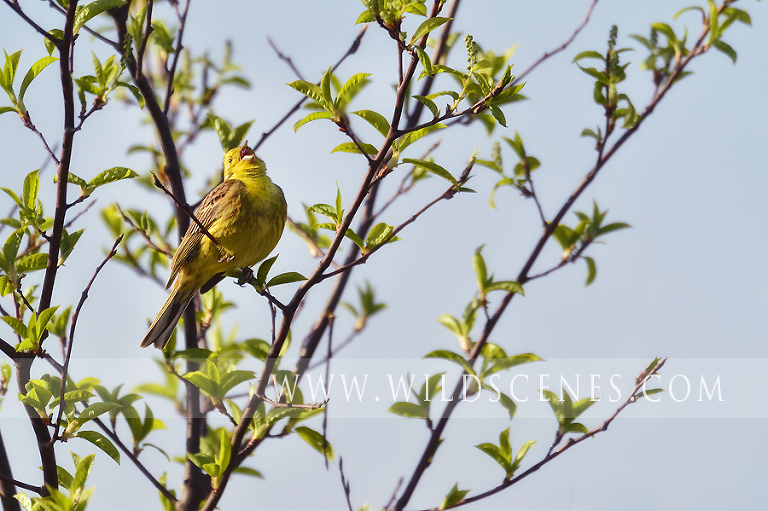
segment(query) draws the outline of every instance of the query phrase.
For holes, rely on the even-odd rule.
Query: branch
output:
[[[522,285],[530,280],[529,273],[546,243],[571,207],[615,153],[639,128],[643,122],[654,110],[692,59],[703,53],[701,49],[709,27],[705,25],[700,37],[687,57],[681,60],[669,77],[664,85],[644,110],[639,121],[631,128],[627,129],[623,134],[605,154],[600,154],[594,167],[588,172],[572,194],[565,202],[552,221],[546,225],[537,243],[517,277],[516,281]],[[395,507],[395,511],[402,511],[410,499],[421,477],[429,466],[439,444],[442,433],[453,411],[458,404],[462,388],[461,377],[455,387],[452,401],[448,403],[442,417],[433,430],[427,445],[407,487]],[[487,321],[480,337],[469,354],[469,364],[473,366],[499,320],[516,293],[508,293],[503,299],[496,311]]]
[[[43,489],[23,483],[14,479],[11,467],[2,435],[0,433],[0,501],[4,511],[21,511],[20,503],[13,497],[17,492],[16,488],[17,486],[40,494]]]
[[[262,134],[258,142],[253,147],[254,152],[257,152],[259,147],[283,124],[296,112],[297,112],[308,98],[304,95],[269,131],[262,133]],[[359,47],[363,37],[367,29],[367,25],[364,25],[345,54],[332,66],[332,71],[336,70],[348,57],[355,53]]]
[[[442,194],[428,203],[420,210],[414,214],[407,220],[396,227],[387,239],[364,254],[360,257],[350,262],[331,272],[324,274],[320,280],[324,280],[349,270],[352,267],[365,263],[369,257],[397,236],[403,229],[417,220],[424,213],[439,202],[453,198],[459,192],[455,186],[451,186]],[[457,181],[459,185],[465,183],[469,177],[469,174],[474,164],[474,158],[465,168],[460,177]]]
[[[591,17],[591,15],[598,1],[599,0],[593,0],[588,9],[584,19],[568,39],[561,45],[553,50],[546,52],[530,66],[525,70],[511,82],[511,86],[520,82],[526,76],[537,68],[542,63],[553,56],[565,50],[569,46],[588,23]]]
[[[636,402],[644,395],[641,391],[648,380],[662,368],[668,358],[662,358],[647,374],[643,374],[637,380],[634,388],[628,399],[613,412],[611,416],[598,426],[588,432],[576,438],[569,438],[563,446],[556,450],[551,449],[543,459],[519,475],[503,482],[497,486],[484,492],[465,499],[447,508],[433,508],[425,511],[440,511],[444,509],[450,509],[473,503],[505,490],[536,471],[574,446],[602,432],[606,431],[611,424],[624,409],[631,404]]]
[[[124,444],[116,434],[116,433],[109,429],[105,423],[98,417],[93,420],[105,433],[118,448],[130,459],[139,470],[153,485],[161,493],[170,501],[176,503],[178,499],[163,485],[155,478],[139,460],[135,454]]]
[[[63,43],[63,41],[53,36],[45,30],[25,14],[17,1],[3,0],[5,4],[9,6],[13,10],[32,27],[36,31],[54,44],[58,49]]]

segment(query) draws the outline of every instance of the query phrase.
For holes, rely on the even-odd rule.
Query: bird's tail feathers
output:
[[[194,293],[185,296],[179,292],[179,288],[175,288],[165,303],[150,327],[141,344],[142,349],[154,343],[158,349],[163,349],[168,342],[181,316],[194,296]]]

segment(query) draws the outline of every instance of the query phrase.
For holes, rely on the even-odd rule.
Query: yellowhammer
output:
[[[226,272],[251,266],[267,257],[274,248],[282,235],[287,213],[287,206],[282,190],[267,176],[265,163],[255,156],[247,144],[231,150],[224,156],[224,181],[207,194],[194,215],[216,241],[212,241],[195,222],[191,223],[172,259],[170,276],[167,288],[177,279],[169,297],[151,325],[141,344],[145,348],[154,343],[160,350],[166,345],[182,314],[198,290],[204,293],[221,280]]]

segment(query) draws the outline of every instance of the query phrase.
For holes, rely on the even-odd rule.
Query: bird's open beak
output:
[[[255,156],[252,150],[248,147],[248,142],[246,141],[244,145],[240,148],[240,159],[248,161],[252,160]]]

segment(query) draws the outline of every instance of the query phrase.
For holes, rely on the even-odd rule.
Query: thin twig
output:
[[[64,410],[66,407],[65,394],[70,360],[74,342],[74,335],[80,312],[88,296],[90,289],[99,273],[107,263],[117,252],[117,247],[123,238],[122,233],[114,243],[110,251],[96,269],[90,280],[82,293],[79,301],[72,316],[68,343],[61,378],[60,396],[58,414],[55,422],[54,433],[51,438],[52,443],[59,439],[58,435]]]
[[[163,485],[155,478],[141,462],[138,458],[120,439],[117,434],[108,428],[106,424],[97,417],[93,420],[105,433],[111,440],[134,464],[139,470],[152,484],[164,496],[172,502],[177,502],[177,498]]]
[[[0,473],[0,480],[12,483],[17,486],[26,490],[33,491],[39,495],[44,495],[44,490],[43,488],[19,481],[10,477],[8,477]]]
[[[533,71],[546,60],[563,51],[569,46],[588,23],[595,7],[599,0],[593,0],[589,7],[585,16],[582,22],[565,42],[553,50],[546,52],[512,81],[510,85],[514,85],[521,82],[523,78]]]
[[[354,511],[351,501],[350,493],[350,485],[345,476],[343,469],[343,459],[339,456],[339,469],[342,487],[344,492],[348,508],[349,511]]]
[[[308,98],[304,96],[271,128],[267,132],[263,132],[259,140],[253,147],[254,152],[257,152],[259,147],[283,124],[297,111],[298,111]],[[367,25],[364,25],[345,54],[331,67],[332,71],[338,68],[347,58],[355,53],[359,47],[363,37],[367,29]]]
[[[301,73],[294,64],[291,58],[281,52],[271,38],[267,35],[267,41],[270,46],[281,60],[285,62],[299,79],[304,80],[304,78]]]
[[[173,93],[173,83],[178,61],[183,48],[182,41],[185,28],[187,15],[190,7],[191,0],[187,0],[183,13],[179,14],[178,7],[178,3],[174,1],[174,8],[176,9],[179,22],[179,32],[177,36],[176,45],[174,56],[170,70],[168,74],[168,81],[164,104],[163,112],[167,117],[171,102],[171,97]]]
[[[153,0],[148,0],[146,5],[145,26],[139,46],[137,50],[137,63],[136,65],[139,70],[143,69],[143,63],[148,41],[153,30],[152,23],[151,25],[154,4]]]
[[[218,242],[215,238],[201,222],[196,216],[188,204],[177,199],[175,195],[163,185],[154,173],[152,173],[153,181],[154,185],[159,188],[171,198],[177,206],[179,208],[193,221],[205,236],[209,238],[212,242],[220,251],[225,252],[227,251]]]
[[[320,408],[327,404],[328,400],[320,402],[304,404],[296,404],[289,402],[282,402],[273,400],[262,394],[258,396],[260,400],[275,407],[280,408],[295,408],[300,409],[315,410]]]
[[[321,281],[349,270],[351,267],[363,264],[376,252],[394,238],[406,227],[414,222],[423,214],[439,202],[453,198],[458,192],[457,187],[451,186],[439,196],[431,201],[405,221],[398,225],[392,232],[388,238],[378,245],[370,249],[364,254],[355,260],[348,263],[342,266],[338,269],[327,273],[322,276]],[[459,185],[463,184],[469,178],[469,174],[474,164],[474,158],[466,167],[457,181]]]
[[[47,31],[40,26],[25,14],[17,1],[2,0],[34,29],[40,34],[53,43],[56,47],[60,47],[63,41],[53,36]]]
[[[119,204],[115,203],[116,208],[125,222],[129,224],[134,231],[138,233],[144,240],[147,246],[157,251],[170,257],[174,256],[172,252],[169,248],[162,248],[155,244],[144,230],[139,228],[133,221],[121,208]]]

